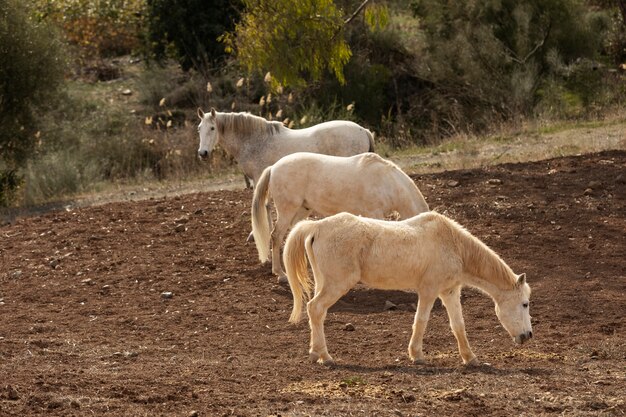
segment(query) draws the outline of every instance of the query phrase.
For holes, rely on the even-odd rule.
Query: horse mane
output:
[[[509,289],[515,286],[517,278],[512,270],[501,258],[497,253],[455,221],[451,219],[440,216],[449,231],[458,253],[462,260],[464,269],[471,274],[491,282],[498,287],[502,289]]]
[[[269,136],[279,133],[283,127],[283,123],[276,121],[267,121],[265,118],[247,113],[242,112],[238,113],[217,113],[218,127],[219,132],[223,135],[226,130],[244,136],[248,136],[254,134],[264,133]]]

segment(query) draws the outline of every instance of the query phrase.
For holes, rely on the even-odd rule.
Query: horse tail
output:
[[[375,152],[374,143],[374,135],[370,130],[366,129],[365,130],[368,137],[369,143],[369,147],[368,152]]]
[[[312,288],[312,284],[308,272],[307,254],[313,266],[315,261],[312,257],[312,246],[316,229],[315,223],[311,221],[301,221],[291,231],[288,236],[285,245],[283,255],[283,259],[289,284],[292,292],[293,300],[293,307],[289,322],[296,323],[300,321],[305,298],[309,300]]]
[[[268,166],[263,172],[257,183],[255,184],[252,203],[251,215],[252,231],[255,243],[259,256],[260,261],[263,263],[269,260],[270,252],[270,220],[268,216],[268,211],[266,207],[268,198],[269,184],[272,166]]]

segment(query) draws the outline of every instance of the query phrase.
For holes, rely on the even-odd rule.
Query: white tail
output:
[[[283,254],[283,261],[285,265],[288,280],[293,296],[293,307],[289,322],[296,323],[300,321],[305,298],[310,298],[312,284],[308,272],[307,253],[313,265],[314,261],[312,257],[312,247],[316,226],[313,222],[307,221],[302,221],[296,225],[289,234],[285,246]]]
[[[263,263],[269,260],[270,254],[270,220],[268,216],[268,211],[266,207],[268,199],[269,184],[271,171],[271,166],[265,169],[254,189],[251,214],[252,230],[256,247],[258,252],[260,261]]]

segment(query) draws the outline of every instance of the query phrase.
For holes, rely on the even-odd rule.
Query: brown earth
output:
[[[277,284],[267,265],[259,265],[254,245],[244,243],[249,232],[250,190],[211,192],[133,202],[114,203],[20,218],[0,229],[0,416],[49,415],[310,416],[429,416],[544,415],[615,416],[626,414],[626,341],[623,336],[626,300],[626,151],[612,151],[589,155],[414,177],[432,207],[453,217],[502,255],[516,272],[526,272],[533,291],[531,310],[535,339],[517,348],[497,321],[490,298],[474,290],[464,290],[463,305],[469,339],[483,366],[472,368],[463,367],[442,306],[435,305],[425,339],[428,366],[411,365],[406,354],[416,296],[405,292],[354,289],[333,307],[326,321],[328,347],[338,364],[332,368],[308,363],[308,325],[287,323],[292,304],[289,288]],[[384,310],[386,300],[400,306],[394,310]],[[346,331],[346,323],[353,323],[354,331]]]

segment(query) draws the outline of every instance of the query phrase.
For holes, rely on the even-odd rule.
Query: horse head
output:
[[[206,159],[210,157],[212,151],[216,144],[218,139],[217,128],[217,120],[215,108],[211,108],[210,112],[204,113],[202,109],[198,108],[198,116],[201,121],[198,126],[198,130],[200,138],[200,142],[198,152],[199,158]]]
[[[532,338],[532,332],[531,317],[529,311],[529,299],[531,291],[529,286],[526,282],[526,275],[522,274],[517,277],[517,281],[512,289],[503,291],[497,299],[495,310],[498,318],[503,326],[511,336],[516,344],[521,344]]]

